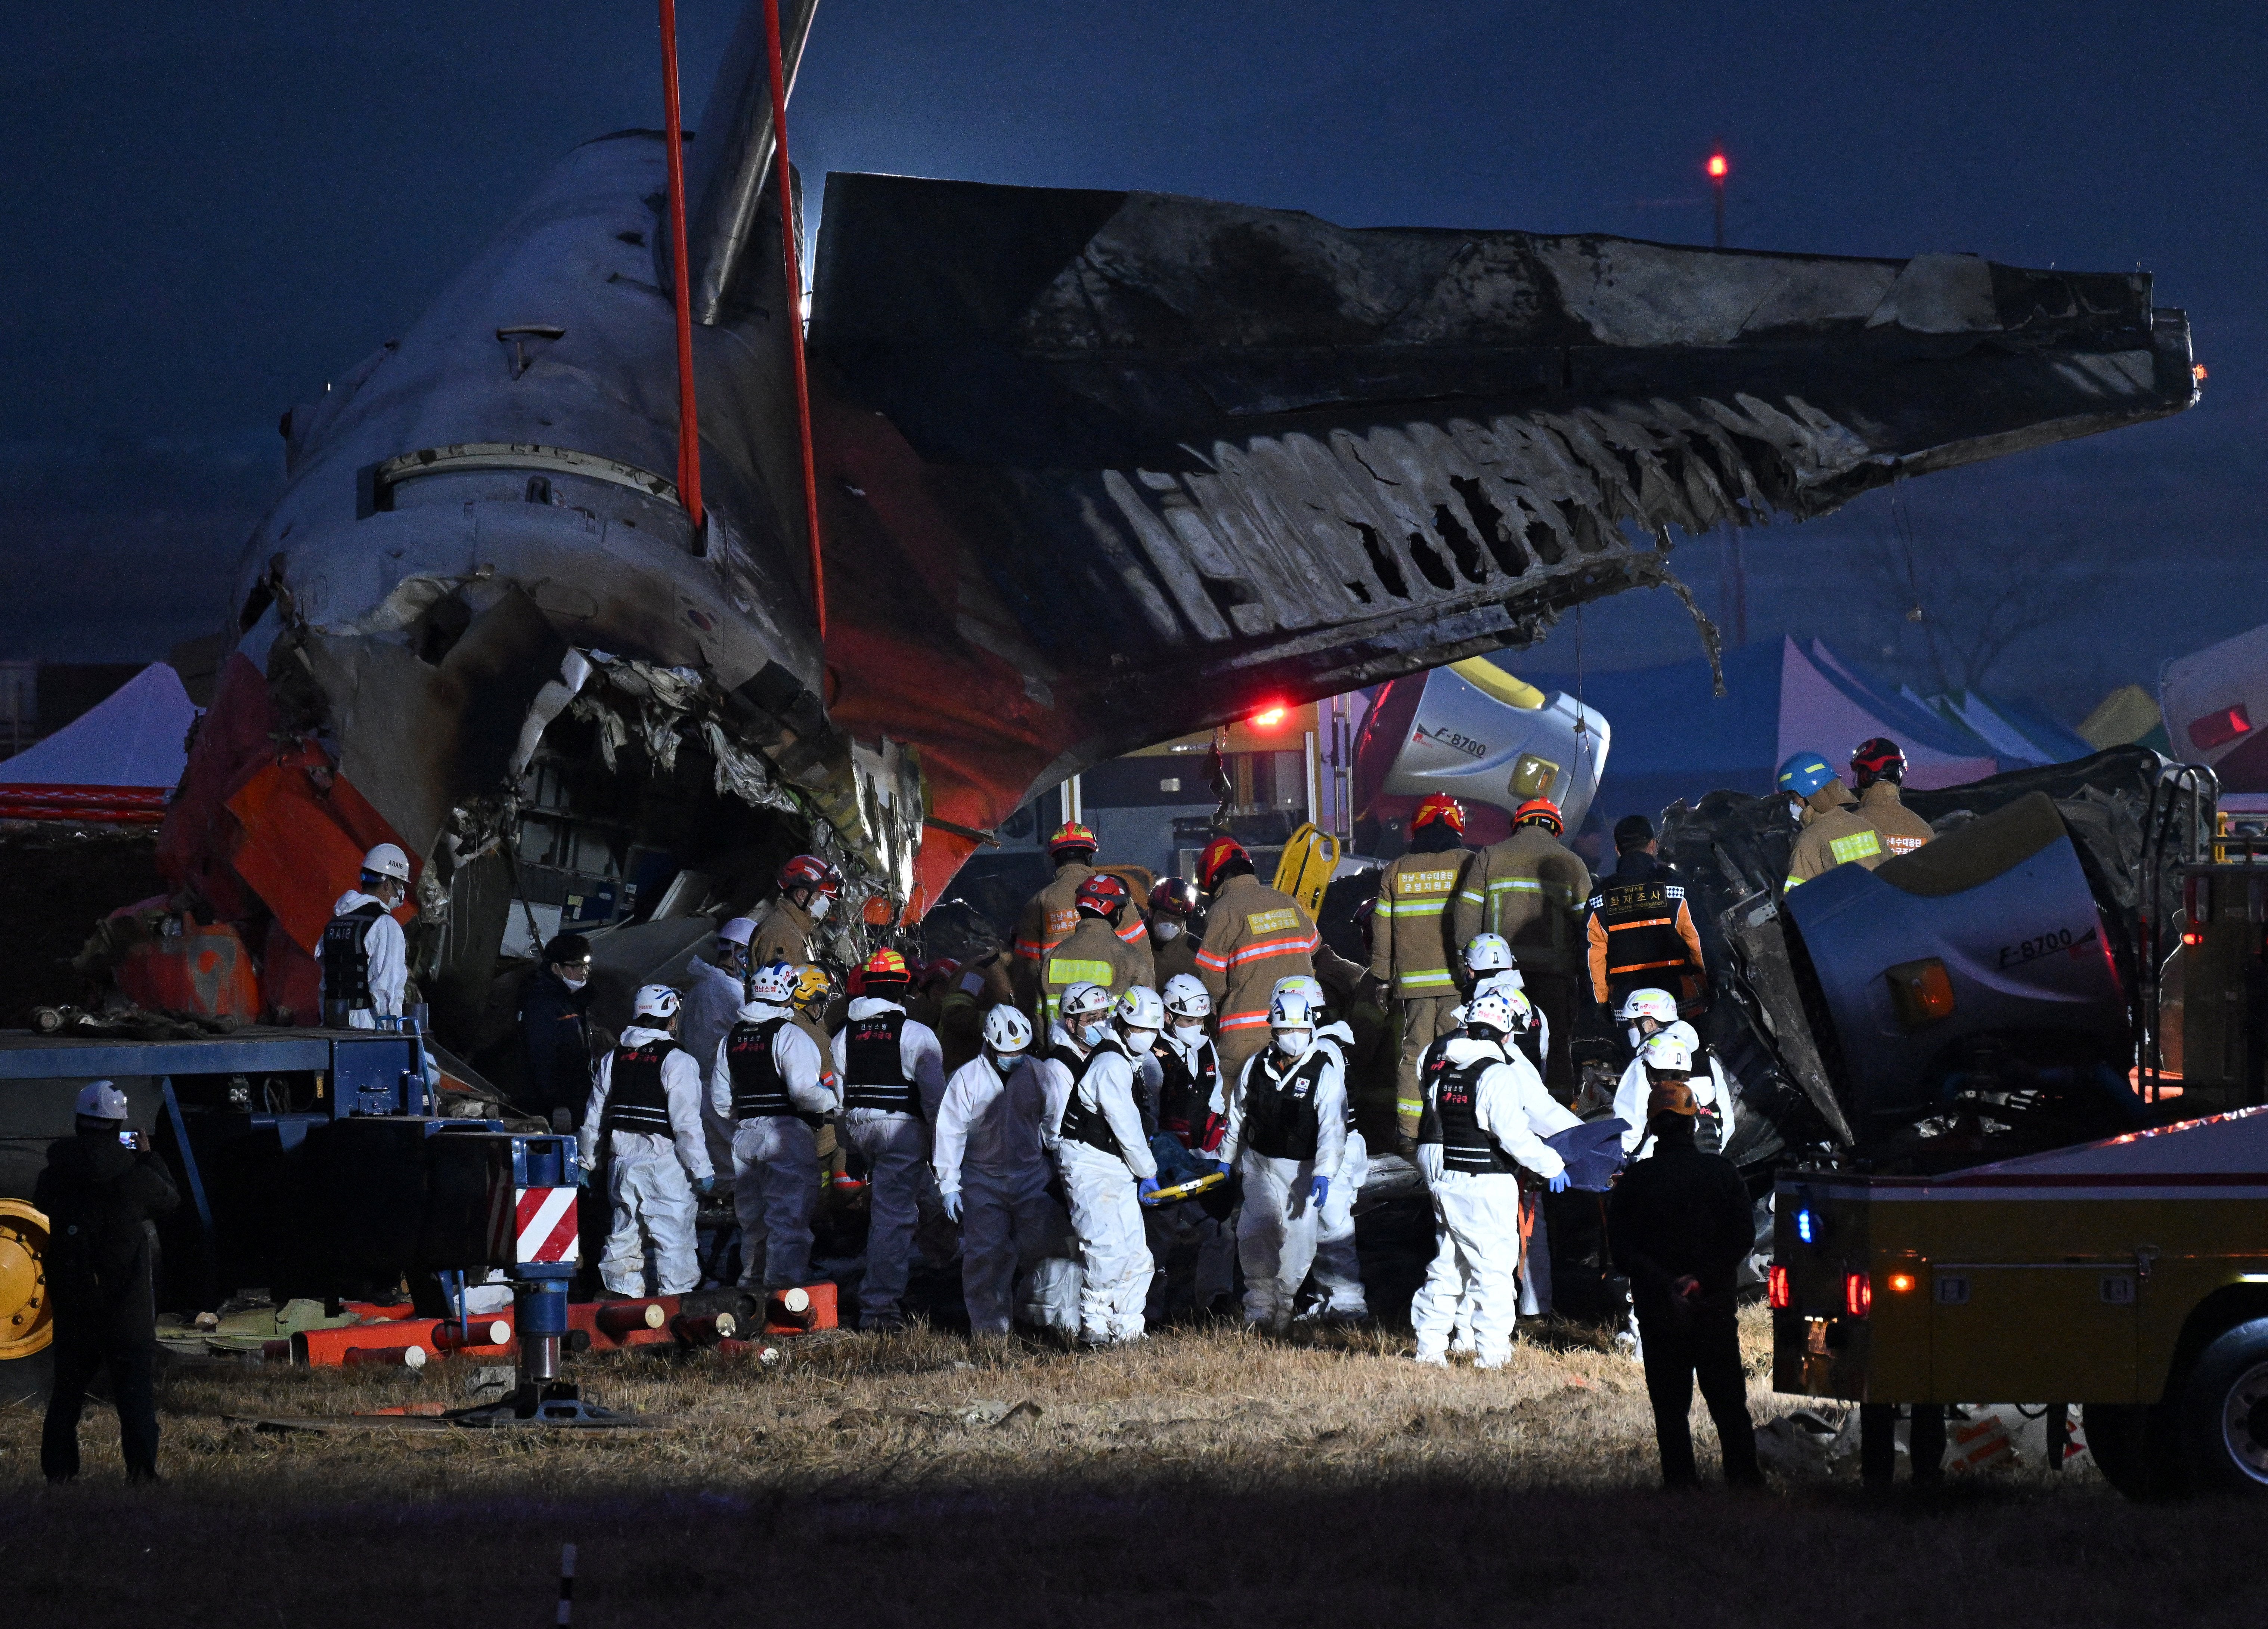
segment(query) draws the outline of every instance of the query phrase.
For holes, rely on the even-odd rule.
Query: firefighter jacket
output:
[[[1071,861],[1058,866],[1052,881],[1027,902],[1016,925],[1013,946],[1013,978],[1018,1002],[1028,1011],[1037,999],[1045,954],[1079,928],[1081,918],[1076,909],[1075,897],[1079,886],[1102,868]],[[1149,953],[1151,946],[1147,925],[1139,910],[1130,903],[1115,935],[1129,947]]]
[[[1857,813],[1877,829],[1882,837],[1888,858],[1895,858],[1911,852],[1932,839],[1935,834],[1926,819],[1903,806],[1900,785],[1889,779],[1879,779],[1860,792]]]
[[[1177,975],[1197,976],[1197,959],[1203,942],[1187,925],[1183,925],[1182,931],[1169,939],[1161,937],[1153,924],[1150,932],[1156,988],[1162,991],[1166,982]]]
[[[1792,849],[1786,887],[1790,889],[1843,864],[1858,864],[1871,871],[1890,854],[1881,829],[1854,807],[1849,792],[1838,785],[1832,790],[1839,795],[1840,806],[1822,809],[1816,802],[1808,801],[1802,814],[1803,826]]]
[[[1197,975],[1212,999],[1217,1018],[1216,1033],[1223,1041],[1266,1030],[1275,984],[1285,976],[1314,976],[1314,954],[1322,942],[1313,920],[1296,901],[1247,873],[1227,879],[1216,895],[1208,915],[1205,944],[1197,957]]]
[[[794,967],[813,962],[809,941],[816,925],[814,918],[784,896],[770,902],[749,943],[749,968],[758,969],[774,962],[784,962]]]
[[[1540,824],[1530,822],[1503,840],[1476,851],[1468,862],[1454,909],[1453,934],[1459,948],[1483,932],[1497,932],[1507,940],[1522,970],[1573,976],[1579,966],[1580,916],[1592,888],[1588,866]]]
[[[1130,944],[1103,918],[1086,915],[1080,919],[1075,930],[1045,952],[1042,964],[1040,1028],[1056,1021],[1063,993],[1074,983],[1087,982],[1108,988],[1114,997],[1138,984],[1155,988],[1153,966],[1146,944]]]
[[[1451,906],[1470,856],[1460,848],[1426,853],[1406,852],[1384,868],[1371,925],[1371,975],[1390,985],[1392,994],[1403,999],[1451,996],[1456,993]]]
[[[1636,851],[1620,856],[1616,870],[1591,897],[1587,933],[1592,990],[1594,999],[1616,1006],[1631,990],[1651,986],[1672,990],[1684,1006],[1699,999],[1705,965],[1700,940],[1680,880],[1649,852]]]

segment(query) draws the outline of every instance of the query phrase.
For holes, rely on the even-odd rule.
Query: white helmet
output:
[[[407,885],[410,880],[409,864],[405,851],[393,843],[382,843],[370,849],[364,858],[361,869],[363,873],[393,879]]]
[[[1644,988],[1632,991],[1625,999],[1619,1017],[1627,1021],[1642,1018],[1651,1018],[1666,1025],[1678,1020],[1678,1006],[1675,998],[1667,991],[1657,988]]]
[[[75,1101],[75,1114],[79,1117],[96,1120],[122,1121],[127,1117],[129,1111],[128,1102],[122,1091],[109,1079],[93,1080],[81,1089]]]
[[[1692,1072],[1692,1050],[1685,1039],[1665,1029],[1647,1038],[1640,1050],[1639,1056],[1647,1067],[1653,1071],[1689,1074]]]
[[[1514,966],[1504,969],[1482,972],[1476,981],[1476,989],[1494,988],[1514,991],[1525,991],[1524,975]]]
[[[1697,1034],[1690,1023],[1681,1020],[1668,1025],[1659,1033],[1677,1037],[1683,1041],[1691,1055],[1697,1058],[1702,1051],[1701,1043]]]
[[[634,998],[634,1016],[666,1020],[676,1015],[681,1006],[679,991],[666,984],[650,984],[638,988]]]
[[[1481,933],[1468,942],[1463,949],[1464,964],[1469,970],[1475,972],[1498,972],[1515,969],[1516,962],[1508,942],[1503,936],[1494,933]]]
[[[1513,1028],[1523,1031],[1532,1027],[1535,1018],[1535,1008],[1521,987],[1501,977],[1487,985],[1482,993],[1498,993],[1506,999],[1512,1014]]]
[[[736,917],[726,921],[718,931],[718,938],[721,943],[738,946],[744,948],[750,945],[756,927],[754,920],[745,917]]]
[[[1309,975],[1294,975],[1280,978],[1273,987],[1272,997],[1279,997],[1288,993],[1297,994],[1306,999],[1314,1012],[1319,1014],[1329,1005],[1327,996],[1320,981]]]
[[[1130,1030],[1160,1031],[1165,1024],[1165,1007],[1157,991],[1145,986],[1135,985],[1128,989],[1118,999],[1116,1006],[1116,1014],[1123,1027]]]
[[[1270,1015],[1270,1029],[1314,1029],[1317,1021],[1319,1006],[1306,991],[1295,989],[1285,989],[1279,985],[1271,1002]]]
[[[1520,1026],[1520,1015],[1513,1005],[1516,999],[1525,1006],[1525,999],[1517,992],[1498,988],[1489,988],[1479,991],[1466,1009],[1467,1026],[1490,1028],[1501,1035],[1508,1035]]]
[[[983,1030],[984,1043],[998,1054],[1019,1053],[1028,1050],[1034,1038],[1034,1030],[1030,1021],[1013,1006],[1003,1004],[991,1007],[985,1015]]]
[[[751,971],[747,981],[750,1001],[774,1006],[789,1006],[795,996],[799,980],[798,969],[784,961],[774,961]]]
[[[1112,998],[1106,987],[1086,981],[1077,981],[1069,985],[1060,998],[1059,1011],[1064,1020],[1102,1016],[1110,1010]]]
[[[1189,1020],[1200,1020],[1210,1015],[1212,1010],[1211,999],[1201,981],[1189,974],[1177,974],[1167,979],[1163,991],[1163,1004],[1166,1011],[1175,1017]]]

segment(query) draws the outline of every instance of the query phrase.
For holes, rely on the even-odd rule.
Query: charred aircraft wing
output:
[[[932,895],[973,844],[950,828],[988,829],[1031,793],[1090,763],[1279,700],[1312,697],[1534,638],[1572,604],[1667,579],[1670,532],[1818,515],[1889,481],[2175,413],[2196,399],[2185,316],[2153,307],[2147,275],[2024,270],[1959,254],[1880,260],[1696,249],[1599,236],[1338,227],[1308,215],[1148,193],[1037,189],[861,174],[829,177],[811,324],[828,574],[828,705],[845,729],[917,745],[933,816],[920,872]]]

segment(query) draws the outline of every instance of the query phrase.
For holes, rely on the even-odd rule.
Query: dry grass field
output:
[[[82,1482],[51,1493],[37,1481],[35,1410],[0,1411],[0,1541],[9,1552],[13,1624],[475,1626],[549,1624],[560,1544],[579,1546],[578,1625],[763,1624],[795,1618],[885,1625],[1351,1622],[2071,1625],[2253,1620],[2252,1507],[2136,1509],[2089,1473],[2012,1472],[1879,1500],[1830,1480],[1776,1478],[1770,1494],[1660,1493],[1638,1368],[1612,1353],[1523,1344],[1506,1372],[1425,1371],[1407,1360],[1407,1337],[1361,1333],[1279,1345],[1237,1331],[1168,1332],[1127,1351],[1085,1356],[1028,1346],[977,1351],[962,1338],[919,1330],[810,1344],[779,1370],[709,1353],[677,1360],[619,1355],[578,1363],[573,1373],[600,1402],[660,1417],[657,1429],[594,1434],[386,1426],[323,1434],[258,1428],[243,1419],[460,1401],[468,1369],[200,1372],[166,1382],[163,1485],[131,1490],[121,1479],[111,1414],[91,1409]],[[1748,1324],[1759,1419],[1793,1407],[1767,1389],[1760,1312]]]

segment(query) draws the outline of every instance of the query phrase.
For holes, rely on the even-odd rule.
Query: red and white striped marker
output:
[[[516,1262],[524,1264],[575,1260],[578,1253],[577,1190],[570,1186],[516,1189],[517,1233]]]
[[[567,1629],[571,1621],[571,1607],[578,1549],[573,1543],[563,1544],[556,1619],[559,1629]]]

